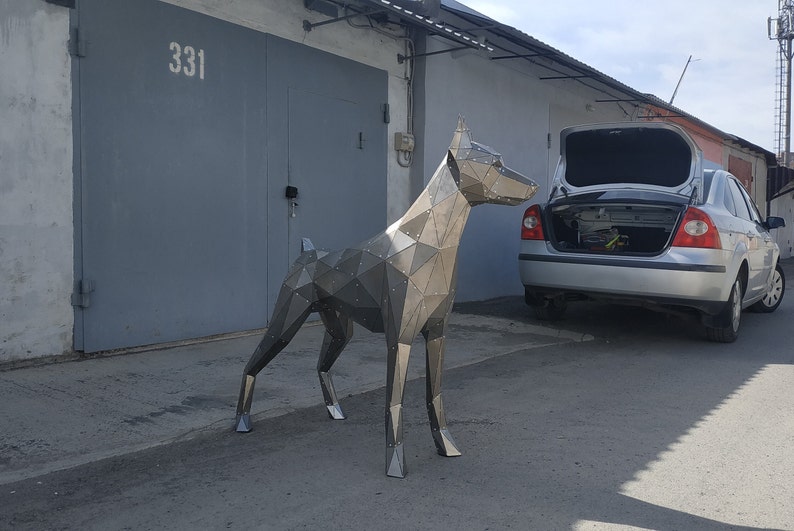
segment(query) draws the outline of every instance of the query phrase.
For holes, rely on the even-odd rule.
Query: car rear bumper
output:
[[[725,264],[728,258],[722,250],[705,249],[673,248],[659,256],[647,257],[605,254],[564,253],[557,251],[546,242],[524,241],[519,258],[519,271],[522,282],[530,291],[552,294],[563,292],[583,295],[596,298],[633,301],[639,304],[658,304],[691,307],[710,314],[718,313],[728,299],[735,273],[729,273]]]

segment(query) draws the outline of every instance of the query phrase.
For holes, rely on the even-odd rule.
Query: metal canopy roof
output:
[[[414,56],[419,57],[454,51],[464,46],[483,53],[491,60],[519,60],[528,61],[546,71],[549,75],[539,75],[540,80],[547,81],[571,79],[606,95],[605,100],[616,104],[629,103],[634,105],[652,102],[649,97],[546,44],[514,28],[482,14],[455,0],[440,0],[440,10],[437,16],[426,15],[406,7],[415,4],[419,6],[421,2],[402,2],[398,0],[362,0],[363,4],[374,10],[387,13],[412,26],[426,30],[430,34],[452,41],[458,45],[448,49]],[[399,60],[403,61],[409,57],[400,56]],[[632,114],[623,109],[627,115]]]
[[[400,55],[397,61],[438,54],[469,48],[483,54],[493,61],[507,61],[516,60],[527,61],[549,73],[538,75],[541,81],[572,80],[605,95],[595,101],[601,103],[613,103],[621,107],[626,115],[632,114],[621,106],[625,104],[636,107],[642,104],[649,104],[669,112],[665,116],[683,117],[728,139],[767,155],[771,153],[740,138],[724,132],[653,95],[640,92],[580,61],[517,29],[486,16],[455,0],[440,0],[440,8],[437,15],[420,13],[425,2],[394,0],[359,0],[361,8],[356,9],[347,2],[346,9],[353,9],[360,15],[377,13],[386,14],[411,26],[425,30],[431,35],[441,37],[454,43],[449,49],[408,57]],[[638,118],[654,118],[657,116],[641,116]]]

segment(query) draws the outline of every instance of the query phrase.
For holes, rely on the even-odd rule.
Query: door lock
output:
[[[296,216],[296,208],[298,204],[295,200],[298,195],[298,188],[294,186],[286,186],[285,197],[289,200],[290,210],[290,217],[295,218]]]

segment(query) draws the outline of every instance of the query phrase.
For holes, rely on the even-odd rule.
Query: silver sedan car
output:
[[[737,339],[743,308],[772,313],[779,305],[785,290],[785,278],[779,262],[779,249],[768,231],[785,225],[781,217],[762,218],[750,195],[733,175],[723,170],[703,170],[702,153],[687,132],[672,124],[647,122],[602,124],[571,127],[561,132],[561,154],[548,203],[529,206],[523,219],[519,268],[527,302],[541,319],[561,319],[570,301],[588,299],[644,306],[652,309],[698,315],[710,340],[729,343]]]

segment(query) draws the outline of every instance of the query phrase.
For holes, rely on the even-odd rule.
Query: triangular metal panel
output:
[[[417,244],[414,243],[402,251],[393,255],[388,258],[388,263],[394,267],[406,277],[410,275],[411,267],[413,262]]]
[[[338,271],[334,269],[331,269],[323,274],[316,277],[314,283],[318,288],[332,295],[336,293],[342,287],[349,282],[350,276]]]
[[[391,244],[387,254],[388,258],[407,249],[416,243],[416,239],[405,234],[399,231],[390,234],[391,238]]]
[[[448,171],[444,168],[441,168],[441,173],[437,173],[430,181],[427,186],[425,190],[427,197],[430,202],[430,206],[434,205],[436,198],[438,194],[438,190],[441,180],[441,174]]]
[[[295,293],[291,298],[287,307],[284,328],[288,329],[297,323],[298,327],[303,324],[302,316],[311,306],[310,301],[299,294]]]
[[[438,232],[436,228],[435,216],[432,211],[431,214],[428,218],[427,222],[419,237],[419,242],[434,247],[438,247],[440,243],[438,236]]]
[[[439,267],[440,262],[440,258],[437,253],[434,256],[412,274],[411,280],[423,294],[428,294],[428,287],[435,271],[436,267]]]
[[[361,286],[369,295],[373,300],[378,301],[383,304],[388,291],[388,280],[385,272],[387,267],[386,263],[383,262],[359,275],[359,279]]]
[[[438,252],[437,248],[419,242],[415,246],[415,250],[412,265],[411,263],[410,274],[413,276],[419,268],[420,268],[430,260],[435,257]]]
[[[387,476],[401,478],[405,477],[407,472],[407,468],[404,463],[405,459],[403,446],[401,445],[388,449],[389,454],[387,458],[388,465],[386,471]]]
[[[357,322],[371,332],[379,333],[384,331],[383,318],[379,308],[357,308],[355,311],[356,316],[358,317]]]
[[[410,209],[409,212],[414,214],[425,211],[429,210],[432,206],[432,200],[429,192],[426,188],[419,196]]]
[[[383,266],[384,263],[382,258],[373,254],[368,251],[363,251],[360,257],[359,266],[358,264],[357,273],[359,276],[362,275],[371,269],[379,266]]]
[[[392,239],[390,233],[384,233],[366,242],[363,246],[363,250],[369,252],[375,256],[381,258],[385,259],[392,244]]]
[[[433,203],[436,204],[450,196],[457,194],[459,190],[458,186],[447,170],[445,173],[445,178],[439,180],[439,184],[437,192],[433,199]]]
[[[465,217],[457,217],[454,222],[448,229],[444,239],[442,242],[442,249],[452,245],[457,246],[460,240],[463,231],[465,227],[466,219]]]
[[[497,182],[503,177],[499,170],[491,166],[488,170],[483,180],[483,184],[486,189],[493,189]]]
[[[339,262],[335,264],[334,269],[346,275],[353,276],[358,272],[363,251],[359,250],[350,250],[353,252],[346,253],[341,258]]]
[[[425,298],[425,304],[427,311],[428,318],[444,318],[448,313],[448,306],[452,295],[448,293],[447,294],[427,295]]]
[[[309,301],[314,301],[317,297],[316,292],[317,294],[316,286],[312,283],[307,283],[307,284],[297,287],[292,291],[301,297]]]
[[[434,225],[436,229],[436,241],[439,243],[443,242],[445,238],[448,226],[451,220],[451,216],[455,203],[455,199],[459,194],[453,195],[440,202],[433,211]]]
[[[430,214],[429,210],[420,212],[417,216],[399,223],[399,231],[415,239],[418,239],[423,227],[424,227]]]

